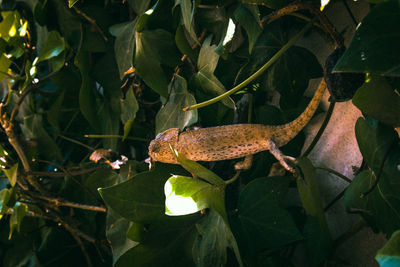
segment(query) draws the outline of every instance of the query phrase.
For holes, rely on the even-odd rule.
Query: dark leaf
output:
[[[124,125],[124,132],[123,141],[127,137],[130,131],[137,112],[139,108],[139,106],[135,96],[133,92],[133,89],[128,89],[125,99],[121,99],[121,120]]]
[[[18,169],[18,164],[17,162],[14,166],[9,169],[6,169],[2,168],[2,170],[6,175],[11,185],[12,186],[14,187],[17,181]]]
[[[239,5],[235,11],[234,16],[237,22],[238,22],[243,26],[246,31],[248,37],[249,47],[249,54],[251,54],[254,46],[256,42],[262,31],[261,23],[259,17],[259,11],[257,5]]]
[[[393,76],[400,76],[400,51],[397,46],[400,42],[400,33],[398,29],[400,26],[400,7],[398,1],[392,0],[375,6],[367,16],[363,20],[357,28],[356,32],[349,47],[336,65],[333,71],[368,72],[378,74]]]
[[[149,5],[151,1],[149,0],[128,0],[129,5],[130,5],[137,15],[141,15],[147,10]]]

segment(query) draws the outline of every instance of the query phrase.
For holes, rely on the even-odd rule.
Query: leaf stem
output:
[[[226,186],[227,185],[230,184],[234,182],[238,179],[240,175],[240,171],[237,171],[235,175],[230,179],[225,181]]]
[[[258,70],[248,78],[230,90],[216,97],[201,103],[189,106],[184,108],[183,110],[186,111],[192,110],[204,107],[215,103],[230,95],[235,93],[246,86],[260,76],[264,72],[274,63],[291,47],[304,35],[304,33],[310,29],[316,19],[315,18],[307,24],[304,28],[288,41],[274,56],[270,58],[268,62],[266,63]]]
[[[324,170],[337,176],[347,182],[350,183],[352,182],[352,180],[340,173],[332,169],[325,167],[319,166],[315,166],[315,170],[316,169]]]
[[[89,138],[117,138],[121,139],[124,137],[121,135],[106,135],[90,134],[86,134],[88,135],[84,135],[84,137]],[[126,137],[125,139],[137,141],[146,142],[152,141],[150,140],[145,138],[135,137]]]

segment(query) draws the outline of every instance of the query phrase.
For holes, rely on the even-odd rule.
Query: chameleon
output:
[[[327,85],[323,79],[322,79],[309,104],[300,116],[294,120],[286,124],[273,126],[260,124],[236,124],[212,127],[202,128],[180,132],[178,128],[171,128],[157,135],[155,139],[150,142],[149,149],[149,155],[152,162],[156,161],[174,164],[179,164],[175,155],[171,148],[182,154],[187,158],[194,161],[214,161],[234,159],[244,157],[243,161],[236,163],[235,170],[248,169],[251,167],[252,155],[259,152],[269,150],[286,170],[294,173],[295,171],[291,165],[295,162],[294,158],[284,155],[278,148],[286,144],[296,136],[306,125],[310,120],[318,107]]]

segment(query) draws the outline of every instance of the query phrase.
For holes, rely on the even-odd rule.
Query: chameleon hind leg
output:
[[[284,155],[280,150],[276,144],[273,140],[267,140],[268,144],[270,153],[274,156],[285,169],[292,173],[295,173],[295,169],[291,166],[289,165],[292,165],[296,163],[296,159],[292,157]]]

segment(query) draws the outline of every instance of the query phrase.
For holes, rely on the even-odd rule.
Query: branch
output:
[[[62,199],[58,198],[53,198],[40,195],[36,195],[36,197],[47,201],[51,203],[57,207],[63,207],[61,206],[86,210],[102,212],[106,213],[107,211],[108,210],[104,207],[95,206],[66,201]]]
[[[108,39],[100,27],[97,25],[96,20],[88,16],[87,14],[80,10],[75,6],[73,6],[73,8],[77,14],[78,14],[88,21],[100,34],[104,40],[105,42],[106,40],[107,43]]]

